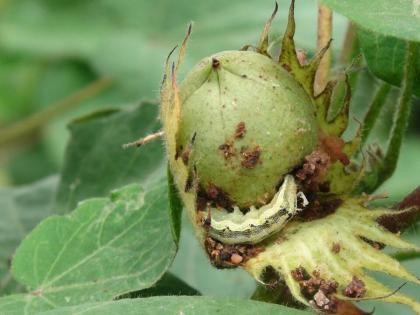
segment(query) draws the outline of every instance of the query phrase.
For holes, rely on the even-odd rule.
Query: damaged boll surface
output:
[[[316,122],[315,107],[307,94],[291,75],[277,63],[268,57],[252,51],[225,51],[204,59],[195,66],[180,85],[180,117],[176,143],[176,157],[188,155],[188,159],[183,159],[185,165],[190,169],[194,164],[198,174],[200,189],[207,190],[215,186],[229,196],[233,203],[241,208],[264,204],[270,201],[285,175],[301,163],[306,155],[312,152],[318,143],[318,130]]]

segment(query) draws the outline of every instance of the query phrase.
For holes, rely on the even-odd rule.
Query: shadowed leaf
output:
[[[165,176],[165,165],[162,145],[159,140],[149,144],[143,148],[122,149],[123,144],[147,135],[159,129],[159,124],[157,120],[158,107],[155,103],[146,102],[139,105],[123,110],[104,111],[95,113],[75,121],[70,126],[71,138],[66,151],[65,160],[57,196],[57,210],[61,213],[67,212],[74,208],[78,201],[92,197],[99,197],[107,195],[109,191],[133,182],[146,183],[155,181]]]

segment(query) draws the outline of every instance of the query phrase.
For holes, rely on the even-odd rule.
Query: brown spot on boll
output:
[[[186,181],[184,188],[184,192],[189,192],[191,190],[193,182],[193,177],[189,174]]]
[[[203,187],[198,187],[196,202],[196,210],[201,211],[205,210],[209,205],[213,207],[223,208],[228,211],[234,211],[232,206],[233,202],[227,193],[212,183],[209,183],[206,189],[203,189]]]
[[[189,147],[186,148],[186,149],[182,151],[181,158],[184,164],[185,165],[187,166],[189,161],[189,157],[191,152],[191,148]]]
[[[343,291],[343,294],[348,297],[353,298],[360,298],[364,296],[366,292],[366,290],[364,282],[355,276],[353,276],[352,280]]]
[[[261,153],[261,147],[258,145],[251,149],[244,146],[241,150],[242,161],[241,162],[242,167],[249,169],[255,168],[255,167],[258,163],[260,159]]]
[[[340,252],[341,248],[340,244],[336,242],[335,241],[332,245],[331,251],[336,254],[338,254]]]
[[[296,178],[308,189],[314,191],[318,190],[318,186],[323,180],[327,171],[331,164],[331,159],[327,152],[320,149],[316,149],[310,155],[305,156],[305,160],[301,168],[296,171]]]
[[[291,72],[291,67],[287,64],[282,64],[282,66],[287,72]]]
[[[174,157],[175,161],[176,159],[177,161],[180,156],[182,151],[183,151],[183,147],[181,144],[178,148],[177,146]]]
[[[214,58],[212,58],[212,67],[215,69],[219,67],[220,65],[220,61],[218,59]]]
[[[234,136],[236,139],[240,139],[243,138],[246,132],[246,127],[245,122],[241,121],[241,123],[240,121],[236,127],[236,128]]]
[[[298,282],[302,281],[309,278],[309,276],[305,269],[303,267],[299,267],[294,270],[291,271],[291,274],[294,280]]]
[[[225,144],[221,144],[218,149],[221,151],[225,159],[229,159],[236,154],[235,149],[231,143],[223,143]]]

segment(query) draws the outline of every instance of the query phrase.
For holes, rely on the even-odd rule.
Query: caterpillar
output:
[[[297,204],[298,198],[301,198],[303,207],[307,206],[308,202],[303,192],[297,192],[297,186],[292,175],[286,175],[282,185],[269,203],[257,209],[254,205],[251,207],[249,212],[242,214],[238,207],[234,205],[234,211],[230,213],[214,208],[207,209],[207,214],[211,214],[210,218],[207,222],[208,234],[213,238],[225,244],[232,244],[245,243],[254,244],[261,241],[282,229],[288,220],[301,210]]]

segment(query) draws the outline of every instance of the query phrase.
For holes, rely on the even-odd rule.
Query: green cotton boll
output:
[[[203,59],[188,73],[181,85],[177,84],[177,73],[185,55],[187,42],[191,32],[191,24],[179,50],[178,60],[170,68],[171,54],[167,58],[161,90],[161,117],[169,167],[171,197],[180,197],[191,221],[198,240],[208,255],[211,264],[217,268],[242,267],[260,283],[272,284],[283,280],[294,299],[318,312],[336,312],[339,300],[358,299],[379,299],[389,302],[407,304],[420,315],[420,303],[391,289],[368,277],[366,270],[383,272],[419,284],[418,279],[403,268],[397,261],[370,244],[382,244],[405,250],[419,250],[416,246],[405,242],[379,224],[380,218],[389,216],[397,218],[401,213],[393,210],[366,208],[371,196],[349,196],[366,174],[366,160],[359,166],[350,162],[360,152],[361,128],[351,140],[345,142],[341,137],[348,126],[351,91],[348,75],[344,73],[345,92],[340,104],[331,116],[331,100],[338,80],[330,80],[321,93],[315,94],[313,86],[318,67],[329,46],[330,42],[309,62],[300,62],[293,37],[295,31],[294,4],[292,0],[279,58],[270,57],[268,33],[278,5],[265,25],[258,46],[246,45],[242,51],[224,51]],[[305,288],[307,281],[326,284],[314,290]],[[409,208],[401,211],[411,213],[417,209]]]
[[[194,165],[198,176],[200,189],[208,190],[215,186],[235,205],[241,208],[261,205],[270,201],[285,175],[302,163],[305,156],[313,151],[318,142],[318,129],[316,121],[315,107],[311,99],[295,79],[277,63],[267,56],[251,51],[225,51],[206,58],[199,62],[186,77],[179,87],[180,103],[180,115],[176,141],[176,156],[184,160],[186,166],[190,168]]]

